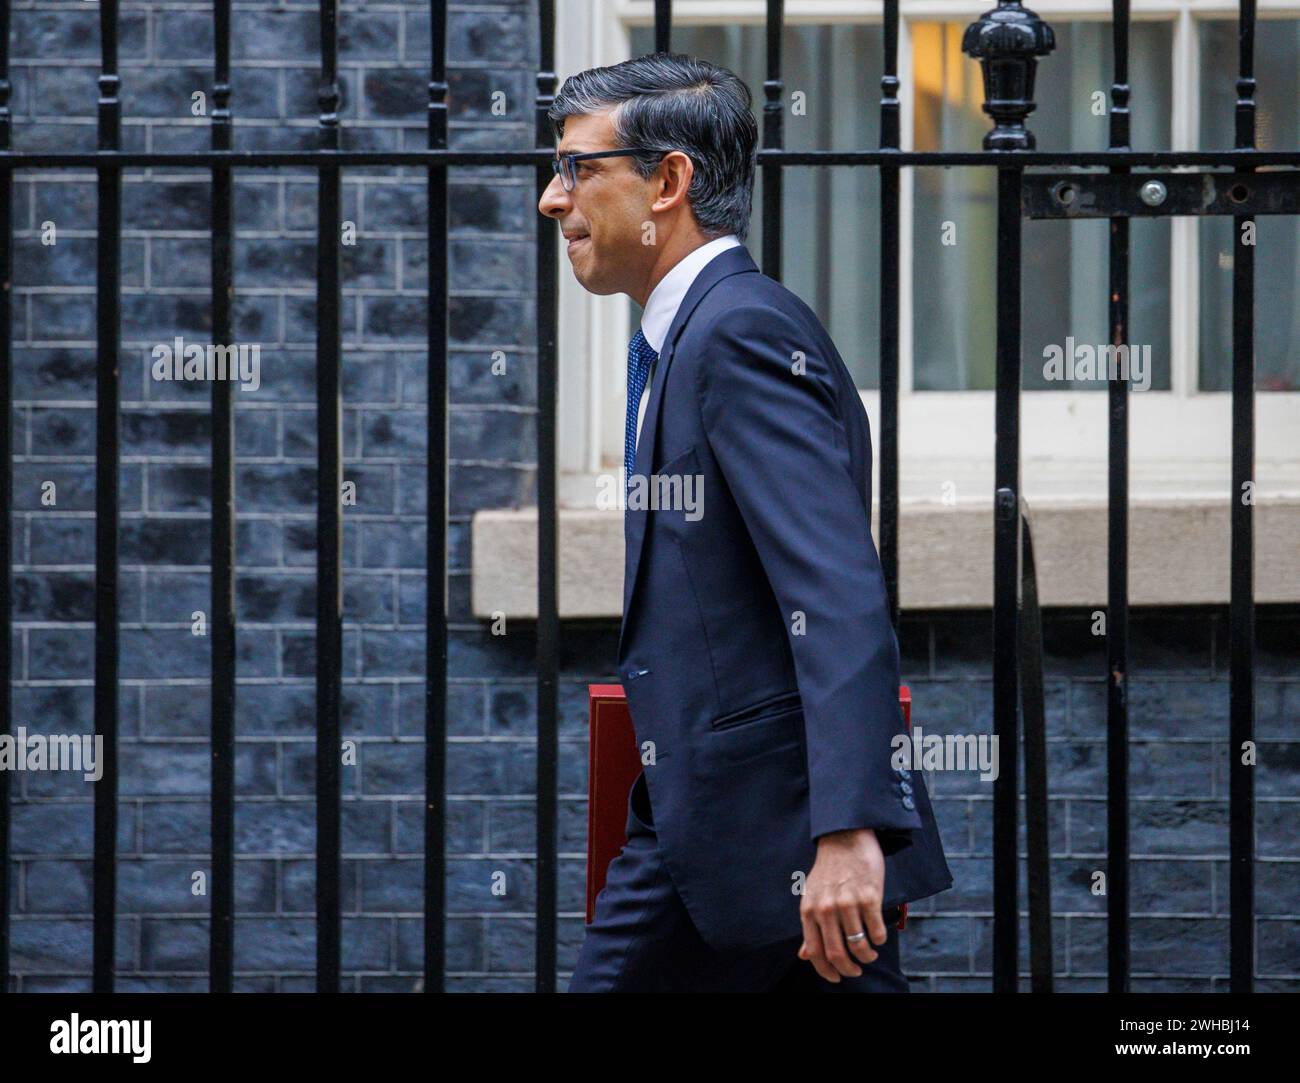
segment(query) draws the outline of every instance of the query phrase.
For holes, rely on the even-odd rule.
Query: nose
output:
[[[571,207],[569,194],[564,188],[560,177],[556,174],[544,191],[538,205],[540,214],[558,219],[563,217]]]

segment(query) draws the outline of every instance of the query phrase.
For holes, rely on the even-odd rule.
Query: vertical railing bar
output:
[[[444,991],[446,963],[445,911],[446,907],[445,871],[446,771],[448,649],[447,608],[448,430],[448,170],[444,163],[427,169],[427,445],[425,791],[424,974],[423,989],[427,993]],[[428,149],[446,150],[448,130],[446,66],[446,0],[432,0],[430,7],[431,64],[428,91]]]
[[[671,0],[655,0],[654,9],[654,36],[656,52],[666,52],[670,51],[671,31]]]
[[[1018,663],[1018,629],[1020,461],[1019,448],[1019,409],[1021,354],[1021,189],[1023,169],[1012,166],[998,166],[997,252],[997,305],[995,423],[993,722],[999,746],[1000,772],[994,783],[993,857],[994,861],[993,992],[1016,992],[1018,964],[1017,810],[1019,668]]]
[[[556,991],[557,899],[558,675],[559,663],[557,479],[556,455],[558,294],[557,223],[549,217],[537,225],[537,332],[538,459],[537,470],[538,528],[538,607],[536,655],[537,707],[537,839],[535,989],[542,994]],[[547,113],[554,100],[557,79],[554,70],[554,0],[539,0],[540,45],[535,134],[537,148],[553,149],[553,131]],[[540,163],[535,171],[538,202],[553,178],[550,163]]]
[[[212,878],[210,908],[210,992],[231,992],[233,979],[235,740],[236,653],[235,636],[235,427],[232,378],[212,381],[211,568],[211,811]],[[229,347],[233,341],[233,170],[222,163],[212,168],[212,219],[211,274],[213,345]],[[214,0],[214,73],[211,142],[214,151],[232,150],[232,118],[230,108],[230,0]]]
[[[1040,994],[1053,992],[1053,965],[1049,793],[1044,680],[1042,618],[1034,556],[1031,517],[1028,503],[1022,497],[1020,514],[1021,546],[1021,599],[1020,612],[1021,706],[1023,717],[1027,869],[1027,894],[1029,917],[1029,951],[1031,991]]]
[[[1233,273],[1232,444],[1232,489],[1230,565],[1230,739],[1229,743],[1230,867],[1230,989],[1237,994],[1253,990],[1255,940],[1254,915],[1255,801],[1253,770],[1243,752],[1255,739],[1254,657],[1255,621],[1253,590],[1254,557],[1253,512],[1255,423],[1254,410],[1255,371],[1254,314],[1255,292],[1255,237],[1243,240],[1246,231],[1256,229],[1254,216],[1235,216]],[[1254,65],[1256,0],[1239,0],[1239,73],[1235,119],[1235,148],[1254,149],[1256,141],[1256,115]]]
[[[781,81],[781,33],[785,20],[785,5],[782,0],[767,0],[767,79],[763,83],[763,151],[782,151],[785,145],[783,89]],[[773,161],[763,164],[763,274],[780,282],[781,271],[781,164]]]
[[[900,183],[900,169],[895,165],[880,166],[880,376],[880,427],[879,548],[891,620],[897,632],[899,622],[898,543],[900,494],[899,477],[899,425]],[[901,143],[898,63],[898,0],[884,0],[884,64],[882,82],[880,145],[881,150],[900,150]]]
[[[764,83],[763,150],[783,150],[783,85],[781,79],[783,12],[783,0],[767,0],[765,28],[767,77]],[[780,281],[782,246],[782,165],[778,162],[765,162],[762,167],[763,192],[762,207],[762,272],[772,278]]]
[[[98,167],[97,246],[97,358],[94,724],[96,735],[103,738],[102,774],[94,790],[94,843],[93,988],[96,993],[113,991],[115,955],[119,644],[118,625],[118,566],[119,480],[121,171],[113,160]],[[111,153],[120,149],[120,111],[118,65],[118,0],[103,0],[100,6],[101,58],[98,107],[98,151]]]
[[[993,992],[1018,992],[1018,770],[1020,686],[1019,625],[1021,468],[1020,463],[1020,405],[1022,354],[1022,206],[1023,166],[997,163],[995,451],[993,626],[993,725],[1000,766],[993,793]],[[984,150],[993,152],[1034,150],[1036,140],[1023,121],[1036,106],[1032,98],[1037,61],[1056,47],[1052,29],[1033,12],[1009,0],[1002,0],[965,29],[961,49],[981,62],[986,109],[995,126],[983,139]]]
[[[317,992],[339,992],[340,985],[341,914],[340,897],[341,814],[340,775],[342,636],[342,501],[341,292],[340,248],[341,208],[341,176],[338,164],[321,164],[318,176],[317,288],[316,296],[318,489],[317,497],[316,745],[317,854],[316,858]],[[320,148],[325,151],[339,150],[338,24],[337,0],[321,0]]]
[[[12,426],[12,258],[13,254],[12,217],[13,173],[8,167],[0,168],[0,738],[12,736],[12,529],[13,525]],[[10,931],[10,891],[11,791],[9,771],[0,771],[0,993],[9,991]],[[11,150],[11,123],[9,61],[10,3],[0,0],[0,152]]]
[[[1130,929],[1128,685],[1128,565],[1129,385],[1127,373],[1117,373],[1108,380],[1109,429],[1108,506],[1108,592],[1106,622],[1107,668],[1107,831],[1108,989],[1112,992],[1128,992],[1130,964]],[[1130,127],[1128,71],[1130,0],[1113,0],[1112,22],[1114,63],[1109,130],[1109,149],[1129,149]],[[1120,348],[1129,341],[1129,275],[1130,225],[1127,216],[1109,218],[1109,301],[1110,343]],[[1111,173],[1129,174],[1129,167],[1111,167]]]

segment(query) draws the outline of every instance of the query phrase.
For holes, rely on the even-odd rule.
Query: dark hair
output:
[[[618,147],[645,147],[655,153],[632,156],[633,167],[642,178],[649,177],[666,151],[680,150],[689,156],[695,168],[687,196],[700,230],[712,238],[733,232],[743,242],[749,227],[756,161],[757,125],[751,110],[751,94],[745,83],[728,69],[689,55],[659,52],[578,73],[566,79],[547,114],[562,137],[565,117],[598,113],[613,106],[611,117]]]

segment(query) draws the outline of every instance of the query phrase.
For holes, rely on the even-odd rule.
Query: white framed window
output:
[[[904,504],[991,502],[994,435],[992,372],[995,328],[992,169],[908,170],[902,172],[900,270],[900,477]],[[1227,497],[1231,407],[1224,389],[1230,366],[1230,220],[1173,218],[1132,222],[1131,321],[1133,344],[1150,346],[1151,388],[1129,396],[1132,498],[1153,500]],[[1023,486],[1029,501],[1105,503],[1107,398],[1101,386],[1060,386],[1042,381],[1041,345],[1106,341],[1106,222],[1024,222],[1025,393],[1021,399]],[[785,168],[783,281],[818,311],[855,377],[878,435],[878,171],[871,167]],[[1135,149],[1218,149],[1230,145],[1235,55],[1235,5],[1199,0],[1134,0],[1130,64]],[[787,149],[874,148],[878,143],[881,55],[881,3],[786,0],[783,80],[787,104],[802,91],[804,113],[786,109]],[[621,466],[626,349],[640,312],[626,296],[591,297],[574,279],[560,250],[561,503],[571,508],[594,506],[598,476]],[[1261,495],[1300,496],[1300,325],[1300,297],[1300,221],[1260,216],[1257,256],[1257,484]],[[961,30],[989,6],[987,0],[901,0],[899,51],[903,149],[977,150],[987,128],[978,66],[960,52]],[[1110,81],[1110,3],[1093,0],[1040,0],[1032,6],[1057,32],[1057,50],[1040,62],[1036,112],[1027,121],[1041,149],[1102,149],[1106,146]],[[759,0],[680,0],[674,7],[673,47],[723,63],[746,79],[761,114],[765,5]],[[556,9],[558,78],[653,48],[651,0],[561,0]],[[1262,4],[1257,53],[1260,147],[1300,145],[1295,56],[1300,42],[1300,4]],[[759,264],[761,226],[758,195],[748,245]]]

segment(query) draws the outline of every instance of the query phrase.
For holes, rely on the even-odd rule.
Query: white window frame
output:
[[[1131,394],[1130,446],[1133,496],[1173,499],[1229,492],[1230,393],[1198,390],[1198,219],[1180,216],[1171,221],[1171,390]],[[624,376],[630,301],[624,295],[590,296],[574,279],[560,243],[560,500],[567,507],[589,507],[595,502],[598,475],[618,470],[622,455]],[[903,169],[900,208],[900,471],[904,503],[922,503],[991,500],[994,436],[993,391],[915,391],[912,387],[912,245],[913,170]],[[1021,448],[1026,496],[1068,501],[1105,502],[1107,395],[1096,391],[1034,391],[1021,396]],[[556,64],[559,77],[629,56],[631,27],[653,25],[652,0],[560,0],[557,10]],[[1171,144],[1174,150],[1196,149],[1199,128],[1198,18],[1235,17],[1236,5],[1215,0],[1133,0],[1133,19],[1162,19],[1173,23]],[[1269,495],[1300,496],[1300,392],[1260,392],[1255,397],[1257,484]],[[899,67],[903,150],[912,148],[913,116],[911,24],[921,21],[972,21],[990,6],[989,0],[900,0]],[[786,23],[881,23],[882,3],[839,0],[785,0]],[[674,6],[674,25],[765,22],[763,0],[680,0]],[[1031,6],[1049,22],[1111,18],[1110,0],[1037,0]],[[1300,18],[1300,4],[1260,0],[1259,16]],[[879,432],[879,393],[868,389],[861,393],[875,433]]]

